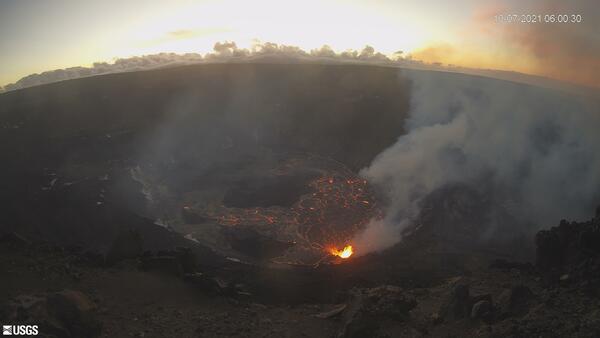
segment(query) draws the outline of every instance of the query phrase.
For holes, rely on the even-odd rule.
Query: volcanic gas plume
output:
[[[353,240],[360,252],[381,250],[400,241],[402,230],[410,226],[416,226],[422,210],[423,201],[434,192],[454,184],[462,185],[476,191],[490,201],[490,208],[472,212],[486,212],[487,221],[479,224],[481,236],[473,236],[473,242],[483,242],[497,239],[531,235],[542,227],[559,222],[561,218],[583,219],[592,213],[600,196],[600,137],[597,128],[600,124],[599,103],[585,97],[576,97],[546,89],[483,78],[428,72],[412,72],[405,70],[404,74],[412,79],[411,115],[407,122],[408,132],[400,137],[396,143],[378,155],[370,165],[361,171],[361,175],[385,192],[388,201],[384,220],[373,220],[365,231]]]

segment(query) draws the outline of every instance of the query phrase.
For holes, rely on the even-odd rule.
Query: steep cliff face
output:
[[[536,255],[536,265],[548,282],[559,282],[565,284],[577,284],[589,289],[597,294],[600,292],[600,207],[598,207],[595,218],[585,222],[569,222],[563,219],[559,225],[539,232],[536,237],[537,250]]]
[[[180,212],[182,196],[198,190],[208,191],[217,184],[224,192],[241,179],[260,179],[262,171],[272,167],[274,157],[289,154],[314,154],[338,161],[355,171],[366,165],[401,134],[408,109],[409,86],[398,69],[371,66],[302,64],[210,64],[82,78],[0,94],[0,150],[4,156],[1,175],[0,203],[5,211],[0,229],[25,233],[29,236],[69,242],[89,242],[104,239],[106,234],[92,235],[103,227],[87,219],[101,220],[94,210],[114,206],[167,224],[170,212]],[[149,193],[167,198],[157,205],[147,204]],[[103,240],[102,247],[111,244]]]

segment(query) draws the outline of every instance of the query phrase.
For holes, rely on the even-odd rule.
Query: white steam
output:
[[[397,142],[377,156],[369,167],[362,169],[361,174],[385,193],[389,203],[382,221],[373,220],[364,232],[354,239],[355,246],[364,253],[384,249],[400,241],[402,230],[411,225],[420,213],[420,204],[428,194],[448,184],[461,183],[477,188],[483,184],[487,186],[494,208],[501,208],[517,222],[531,231],[554,225],[562,218],[577,219],[589,217],[600,198],[600,112],[597,105],[554,91],[514,83],[456,74],[404,70],[402,76],[409,76],[413,84],[411,100],[411,115],[407,122],[407,133],[399,138]],[[492,214],[490,223],[480,226],[493,227],[488,234],[503,230],[502,222],[495,221]]]

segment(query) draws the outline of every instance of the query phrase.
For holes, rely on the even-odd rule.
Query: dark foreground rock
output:
[[[106,260],[108,264],[113,264],[120,261],[139,257],[143,251],[143,240],[139,230],[133,229],[129,229],[127,230],[122,230],[115,239],[106,255]]]
[[[498,297],[497,304],[498,302],[498,309],[500,317],[503,318],[513,315],[526,313],[530,304],[534,297],[533,293],[527,286],[521,285],[517,285],[507,289],[503,290]]]
[[[22,295],[15,298],[8,304],[7,315],[8,322],[28,324],[35,323],[39,326],[40,333],[44,336],[49,337],[95,337],[100,335],[102,325],[96,317],[96,306],[92,300],[85,294],[78,291],[68,290],[64,290],[59,292],[31,295]]]
[[[377,336],[381,327],[382,321],[388,320],[399,321],[403,321],[407,319],[409,315],[409,311],[417,305],[415,299],[403,293],[401,288],[388,285],[370,289],[355,289],[351,290],[351,299],[349,300],[342,316],[342,325],[336,337],[345,338],[356,337]]]
[[[558,284],[565,286],[574,285],[584,288],[596,295],[600,294],[600,216],[597,215],[594,219],[586,222],[568,222],[564,220],[560,222],[559,226],[539,232],[536,237],[537,250],[536,265],[547,283]]]

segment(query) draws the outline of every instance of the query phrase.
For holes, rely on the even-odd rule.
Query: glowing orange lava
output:
[[[331,256],[347,259],[353,255],[353,248],[348,244],[358,231],[364,228],[372,218],[381,219],[382,213],[367,181],[343,165],[332,160],[311,155],[311,156],[287,159],[269,172],[274,176],[294,178],[296,168],[316,168],[315,172],[320,174],[305,181],[298,181],[308,186],[306,192],[300,196],[297,201],[290,206],[282,206],[230,207],[222,203],[210,203],[191,210],[185,209],[187,213],[195,214],[224,227],[252,229],[269,238],[273,238],[283,243],[294,242],[292,246],[278,257],[270,258],[273,262],[297,265],[313,266],[317,260]],[[340,263],[336,258],[335,263]]]
[[[338,250],[334,248],[330,251],[332,255],[337,256],[341,258],[346,259],[350,257],[353,253],[353,247],[350,245],[346,245],[342,250]]]

